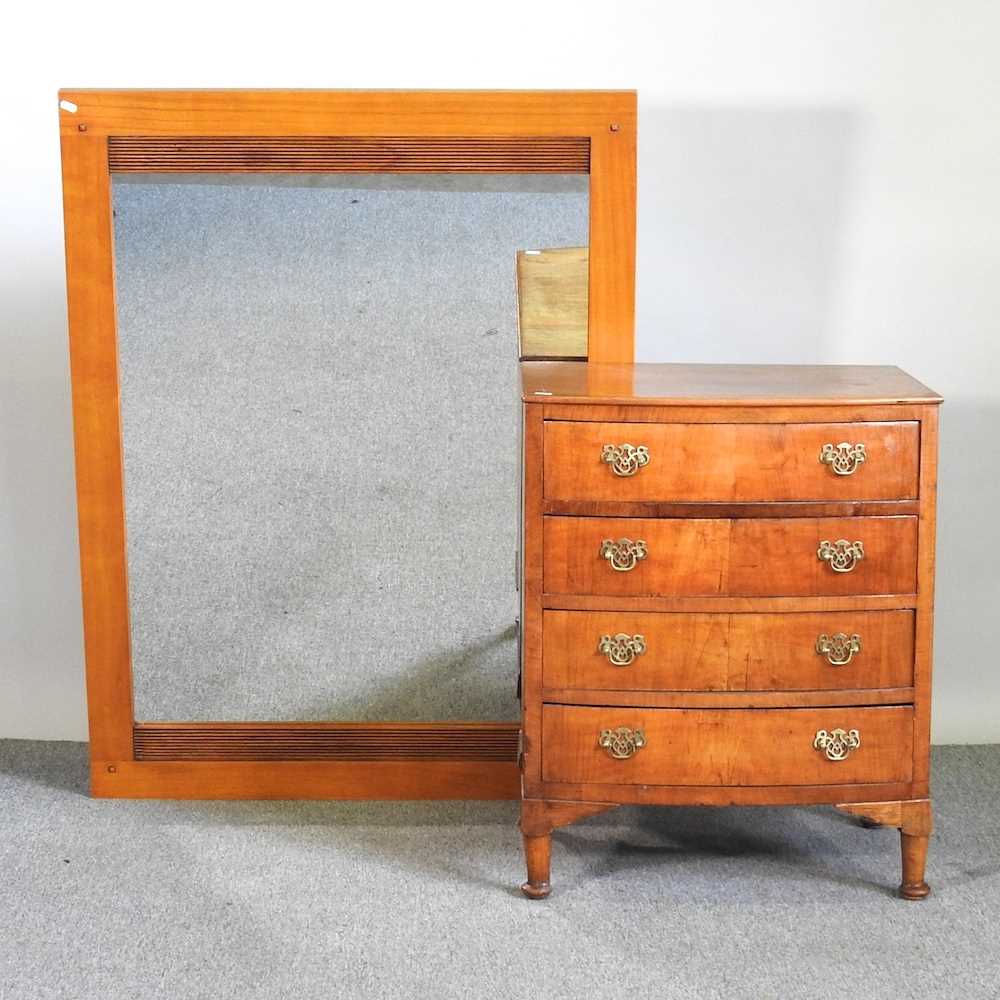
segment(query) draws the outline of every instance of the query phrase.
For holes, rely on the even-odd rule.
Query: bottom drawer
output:
[[[726,786],[805,785],[906,782],[911,781],[913,712],[911,707],[748,710],[643,709],[546,705],[543,710],[542,775],[544,781],[616,784]],[[816,737],[824,730],[828,739]]]

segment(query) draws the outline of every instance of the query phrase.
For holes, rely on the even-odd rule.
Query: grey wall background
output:
[[[15,8],[4,24],[13,43],[0,67],[6,95],[0,180],[0,736],[83,739],[85,724],[66,348],[55,92],[58,86],[637,87],[640,91],[638,357],[650,361],[898,363],[948,397],[943,411],[934,734],[936,742],[1000,742],[1000,677],[992,651],[992,622],[1000,597],[996,565],[1000,542],[997,460],[1000,404],[996,383],[1000,305],[1000,62],[995,58],[1000,6],[964,0],[945,5],[917,0],[786,0],[631,3],[507,4],[502,14],[457,3],[358,5],[326,9],[290,2],[280,18],[257,19],[230,1],[208,6],[179,0],[166,19],[117,1],[84,15],[68,4]]]

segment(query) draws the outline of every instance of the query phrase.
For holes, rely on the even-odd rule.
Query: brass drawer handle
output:
[[[623,633],[613,635],[603,635],[599,641],[598,650],[606,656],[608,660],[613,666],[622,667],[630,665],[636,657],[645,652],[646,646],[644,636],[640,634],[630,635]]]
[[[845,476],[852,475],[867,458],[865,445],[862,443],[852,444],[848,442],[843,442],[836,445],[828,442],[822,446],[819,457],[820,463],[828,466],[836,475]]]
[[[834,572],[843,573],[852,571],[858,562],[864,558],[864,550],[862,541],[855,541],[851,542],[845,539],[840,539],[832,543],[827,540],[821,541],[816,554],[820,560],[828,563]]]
[[[605,539],[601,543],[600,556],[608,561],[614,571],[627,572],[635,568],[638,562],[646,558],[647,554],[646,542],[640,538],[634,541],[627,538],[623,538],[617,541]]]
[[[857,633],[849,636],[845,633],[840,632],[833,635],[821,634],[817,639],[815,647],[817,654],[825,655],[830,665],[835,666],[845,665],[850,663],[854,655],[861,652],[862,646],[861,638]]]
[[[862,743],[858,729],[852,729],[848,731],[838,728],[829,732],[825,730],[820,730],[816,733],[813,745],[815,749],[824,751],[826,758],[831,761],[841,761],[847,758],[852,751],[858,749]]]
[[[606,444],[602,447],[601,458],[604,463],[608,464],[615,475],[621,477],[632,477],[650,461],[648,446],[636,446],[626,443],[620,445]]]
[[[630,758],[645,745],[645,736],[641,729],[631,729],[627,727],[620,727],[616,729],[608,729],[601,731],[599,739],[599,746],[605,749],[612,758],[622,760]]]

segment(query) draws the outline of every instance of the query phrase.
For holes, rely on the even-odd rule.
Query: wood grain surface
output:
[[[742,407],[835,404],[839,406],[940,402],[939,395],[894,366],[666,364],[589,364],[585,366],[562,362],[526,362],[521,365],[522,390],[525,400],[544,395],[548,402],[663,405],[693,404],[698,406],[735,405]]]
[[[518,307],[518,330],[521,358],[586,358],[588,353],[588,310],[589,252],[587,247],[563,247],[559,248],[523,250],[517,253],[516,268]]]
[[[543,713],[543,774],[544,780],[617,784],[738,786],[896,782],[908,781],[912,773],[912,709],[907,707],[862,707],[815,709],[766,709],[745,711],[546,706]],[[832,761],[812,745],[818,730],[858,729],[862,744],[844,760]],[[642,730],[646,744],[627,760],[614,759],[597,743],[602,731],[622,727]]]
[[[635,612],[579,612],[551,610],[544,612],[543,678],[545,688],[632,691],[739,691],[850,690],[911,687],[913,682],[914,618],[913,611],[872,611],[753,614],[662,614]],[[645,649],[626,666],[614,666],[599,648],[601,636],[642,635]],[[858,635],[862,649],[846,664],[834,666],[815,648],[820,635]]]
[[[82,123],[90,136],[366,136],[576,136],[608,132],[611,124],[619,125],[613,136],[636,128],[636,93],[628,90],[338,90],[224,89],[179,90],[69,88],[60,89],[59,100],[77,104],[77,111],[60,110],[60,128],[63,134],[73,134]]]
[[[547,499],[609,501],[842,501],[903,500],[918,496],[918,422],[780,425],[752,424],[690,424],[680,423],[636,424],[545,421],[545,495]],[[648,448],[649,462],[631,476],[618,476],[602,458],[603,446],[627,444]],[[867,457],[850,475],[838,475],[819,460],[824,444],[864,444]]]
[[[906,594],[916,591],[917,519],[913,517],[711,520],[582,518],[549,516],[544,519],[544,577],[546,594],[634,596],[812,596]],[[850,572],[835,572],[816,555],[821,541],[863,541],[865,556]],[[605,540],[645,541],[647,556],[630,571],[615,571],[600,552]]]

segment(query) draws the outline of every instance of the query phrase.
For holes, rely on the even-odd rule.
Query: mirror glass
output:
[[[382,174],[116,175],[112,185],[135,718],[140,721],[347,720],[511,720],[517,717],[516,559],[519,489],[516,253],[529,248],[587,247],[588,177],[579,175]]]

